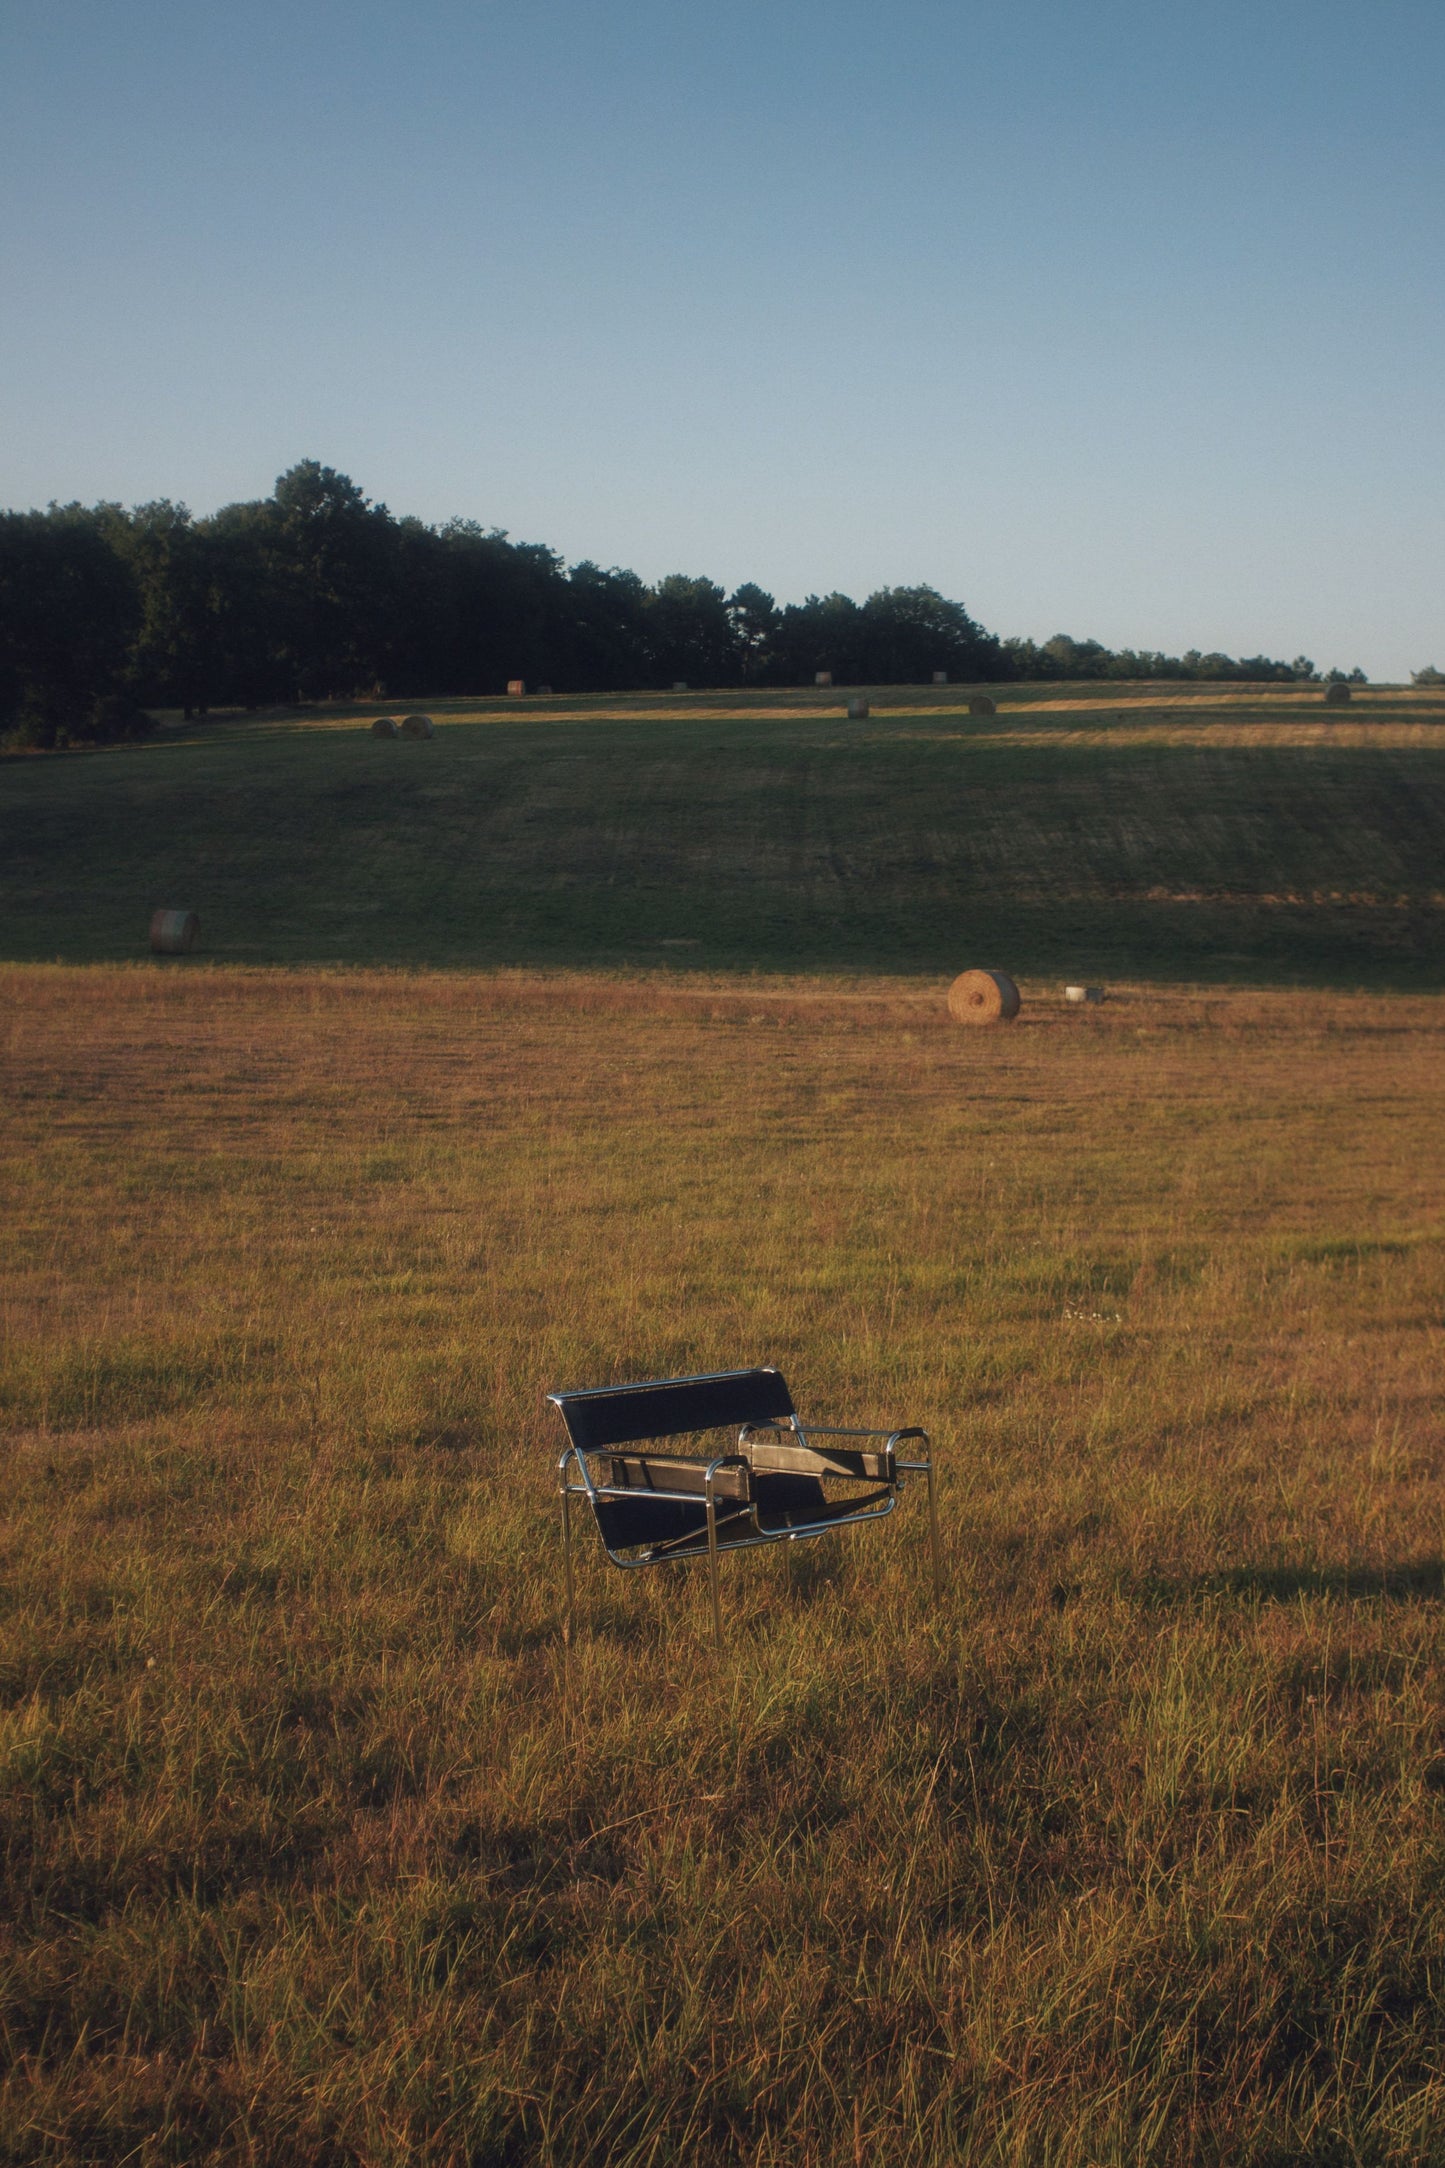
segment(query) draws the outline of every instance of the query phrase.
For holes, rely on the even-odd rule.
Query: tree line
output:
[[[435,527],[371,501],[347,475],[309,459],[283,473],[269,498],[229,505],[205,519],[164,498],[128,509],[112,502],[0,513],[0,732],[13,743],[43,746],[142,735],[156,707],[195,713],[371,695],[393,698],[499,693],[515,677],[563,691],[809,684],[824,670],[839,684],[927,683],[940,671],[954,681],[1103,677],[1314,679],[1312,662],[1110,650],[1095,641],[998,639],[930,585],[882,587],[860,603],[838,592],[783,606],[753,582],[729,592],[709,578],[675,574],[648,585],[635,572],[585,561],[568,566],[554,550],[463,519]]]

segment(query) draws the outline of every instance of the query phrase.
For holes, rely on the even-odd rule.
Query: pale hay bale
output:
[[[850,720],[867,719],[871,713],[869,703],[865,698],[855,696],[849,699],[847,706],[847,715]]]
[[[524,679],[516,678],[508,681],[506,690],[509,696],[524,696],[526,692],[526,684]]]
[[[393,717],[376,717],[369,728],[374,737],[395,739],[398,734],[398,727]]]
[[[932,674],[932,681],[934,685],[946,685],[948,681],[948,673],[945,671],[934,671]]]
[[[404,718],[401,727],[402,734],[408,738],[418,740],[432,740],[436,734],[431,717],[421,714],[412,714]]]
[[[1323,696],[1324,704],[1334,705],[1347,704],[1351,699],[1351,688],[1347,683],[1335,682],[1326,686]]]
[[[950,1012],[957,1021],[972,1025],[983,1025],[1012,1021],[1019,1014],[1020,998],[1016,983],[1005,973],[971,968],[956,978],[949,989],[948,1004]]]
[[[149,941],[152,952],[169,955],[188,954],[193,948],[199,932],[199,918],[193,911],[159,908],[153,914],[150,924]]]
[[[815,675],[814,684],[819,687],[831,687],[833,682],[832,671],[817,671]]]
[[[1077,985],[1069,985],[1064,988],[1064,998],[1066,1002],[1077,1005],[1102,1003],[1104,996],[1102,988]]]
[[[996,706],[993,700],[987,696],[970,696],[967,705],[969,714],[973,716],[992,716],[996,714]]]

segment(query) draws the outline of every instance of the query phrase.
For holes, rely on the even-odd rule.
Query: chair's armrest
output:
[[[898,1446],[911,1441],[920,1441],[924,1449],[923,1458],[906,1460],[897,1459],[896,1464],[902,1472],[931,1473],[932,1461],[931,1439],[928,1433],[920,1428],[907,1428],[891,1434],[890,1445],[895,1452]]]
[[[892,1484],[896,1481],[894,1454],[886,1447],[881,1451],[844,1447],[830,1449],[815,1445],[794,1434],[783,1431],[775,1441],[749,1441],[744,1449],[757,1475],[791,1474],[818,1478]]]
[[[591,1500],[621,1498],[639,1502],[650,1500],[697,1505],[705,1500],[709,1487],[716,1500],[747,1505],[752,1501],[751,1467],[742,1456],[731,1452],[707,1462],[685,1456],[631,1451],[607,1446],[585,1450],[570,1445],[558,1462],[559,1479],[565,1486],[567,1459],[575,1458],[582,1476],[581,1488]],[[640,1474],[656,1469],[664,1480],[623,1483],[598,1481],[588,1465],[589,1452],[610,1462],[623,1461],[633,1464]]]
[[[920,1428],[877,1429],[818,1425],[799,1421],[796,1427],[796,1434],[802,1436],[814,1435],[829,1436],[884,1437],[893,1445],[911,1439],[921,1439],[928,1443],[928,1434]],[[786,1425],[752,1426],[786,1429]]]
[[[804,1424],[800,1419],[796,1424],[760,1423],[743,1427],[739,1442],[758,1472],[788,1472],[895,1482],[899,1473],[929,1471],[929,1459],[901,1460],[897,1452],[898,1445],[919,1439],[927,1449],[930,1443],[927,1432],[913,1427],[890,1430]],[[846,1448],[835,1454],[811,1444],[813,1439],[885,1440],[881,1453]],[[778,1439],[777,1444],[754,1442],[763,1437]],[[856,1460],[858,1467],[846,1467],[845,1460]]]
[[[753,1471],[750,1462],[741,1453],[733,1452],[717,1457],[708,1464],[704,1472],[704,1497],[735,1500],[751,1506],[754,1501]]]

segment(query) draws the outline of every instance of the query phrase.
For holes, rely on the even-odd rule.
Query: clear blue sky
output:
[[[199,511],[268,492],[279,470],[308,455],[336,465],[397,512],[472,517],[601,563],[760,581],[780,598],[928,579],[998,632],[1293,655],[1397,678],[1445,652],[1445,7],[1437,0],[767,0],[411,0],[230,0],[0,0],[0,504],[176,496]]]

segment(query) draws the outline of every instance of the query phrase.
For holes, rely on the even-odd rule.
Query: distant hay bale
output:
[[[688,690],[688,681],[682,680],[673,681],[671,689],[674,693],[682,693]]]
[[[167,955],[189,954],[199,934],[199,919],[194,911],[159,908],[154,912],[150,923],[149,944],[153,953]]]
[[[420,740],[432,740],[436,734],[431,717],[423,714],[413,714],[405,717],[401,725],[401,733],[408,738]]]
[[[932,683],[935,685],[945,685],[948,681],[948,673],[945,671],[934,671],[932,674]]]
[[[815,675],[814,684],[818,687],[832,687],[833,677],[831,671],[817,671]]]
[[[996,714],[996,706],[993,700],[987,696],[978,695],[970,697],[967,703],[968,713],[973,716],[992,716]]]
[[[1347,683],[1334,682],[1327,685],[1323,697],[1324,703],[1331,705],[1348,704],[1351,699],[1351,688]]]
[[[855,696],[850,698],[847,704],[847,715],[850,720],[867,719],[870,714],[869,702],[864,698]]]
[[[507,692],[509,696],[524,696],[526,692],[526,683],[524,679],[517,678],[507,681]]]
[[[971,968],[956,978],[949,989],[948,1004],[950,1012],[957,1021],[972,1025],[983,1025],[1012,1021],[1019,1014],[1020,998],[1016,983],[1005,973]]]
[[[381,738],[396,738],[398,734],[398,728],[394,718],[384,716],[375,718],[370,727],[372,735]]]
[[[1100,1004],[1104,998],[1103,990],[1097,987],[1076,985],[1069,985],[1064,988],[1064,1000],[1072,1004]]]
[[[552,685],[546,683],[537,685],[536,690],[538,696],[551,696],[553,691]]]

